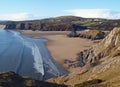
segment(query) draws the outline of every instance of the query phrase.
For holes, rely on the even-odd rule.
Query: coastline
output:
[[[45,80],[50,78],[59,76],[64,75],[68,73],[67,70],[62,67],[60,66],[62,65],[57,64],[57,62],[53,60],[50,53],[49,53],[47,48],[44,43],[47,41],[44,39],[39,39],[29,38],[29,37],[24,35],[19,32],[14,31],[10,30],[6,31],[7,30],[2,30],[1,34],[0,32],[2,38],[0,38],[1,40],[1,48],[0,52],[1,56],[1,61],[0,65],[3,66],[0,70],[1,72],[4,71],[8,71],[10,70],[15,72],[23,76],[28,76],[38,80]],[[9,50],[15,50],[15,52],[11,51]],[[15,43],[16,45],[13,44]],[[7,53],[7,57],[6,55]],[[29,62],[28,60],[29,58]]]
[[[77,55],[77,53],[85,49],[87,49],[92,45],[94,44],[93,41],[87,39],[77,38],[69,38],[65,35],[67,34],[71,31],[38,31],[24,30],[20,30],[19,32],[24,35],[29,36],[27,37],[47,39],[48,40],[45,44],[45,45],[50,53],[53,59],[54,60],[59,64],[61,65],[67,70],[71,72],[75,71],[73,70],[75,69],[68,69],[64,63],[64,60],[67,59],[75,61],[74,60],[76,59]]]

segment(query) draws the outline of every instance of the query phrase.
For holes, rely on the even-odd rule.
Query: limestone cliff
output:
[[[114,28],[101,42],[96,45],[95,44],[92,48],[91,46],[91,49],[85,50],[83,52],[84,55],[82,56],[85,58],[83,58],[85,62],[85,64],[88,63],[96,63],[100,59],[104,57],[111,56],[111,57],[118,56],[120,55],[120,28],[118,27],[116,28]]]
[[[115,53],[113,52],[119,50],[120,52],[120,28],[118,27],[119,28],[114,28],[108,35],[106,38],[101,41],[98,45],[94,46],[93,47],[94,53],[95,55],[99,55],[101,52],[104,56],[108,56],[112,54],[113,53]],[[114,54],[113,56],[115,56]]]

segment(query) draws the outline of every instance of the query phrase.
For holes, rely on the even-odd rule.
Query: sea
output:
[[[0,29],[0,72],[14,71],[16,73],[22,76],[25,76],[30,77],[34,79],[41,80],[45,80],[54,77],[63,75],[67,73],[67,71],[60,65],[55,62],[49,52],[44,43],[48,40],[44,39],[35,39],[25,36],[20,33],[16,31]]]

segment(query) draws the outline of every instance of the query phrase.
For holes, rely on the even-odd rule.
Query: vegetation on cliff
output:
[[[39,20],[25,21],[16,21],[18,22],[12,21],[1,21],[0,24],[2,24],[6,25],[6,29],[14,29],[29,30],[34,30],[49,31],[69,31],[73,29],[75,29],[79,30],[88,28],[91,29],[106,30],[111,30],[115,27],[119,27],[120,25],[120,20],[111,20],[96,18],[86,18],[71,16],[59,16],[61,17],[51,18],[43,19]]]
[[[99,40],[105,38],[105,36],[106,36],[108,32],[100,31],[102,30],[86,30],[79,32],[78,32],[74,30],[72,30],[71,33],[70,33],[66,36],[71,37],[77,37],[89,39],[94,40]]]
[[[11,71],[7,72],[0,73],[0,87],[68,87],[64,85],[61,85],[53,83],[46,82],[32,79],[31,78],[19,76],[19,75]]]

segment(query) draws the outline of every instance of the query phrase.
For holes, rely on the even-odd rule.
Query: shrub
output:
[[[94,79],[92,80],[86,81],[82,83],[78,84],[77,84],[73,87],[88,87],[95,84],[98,84],[104,81],[100,80],[101,79]]]

